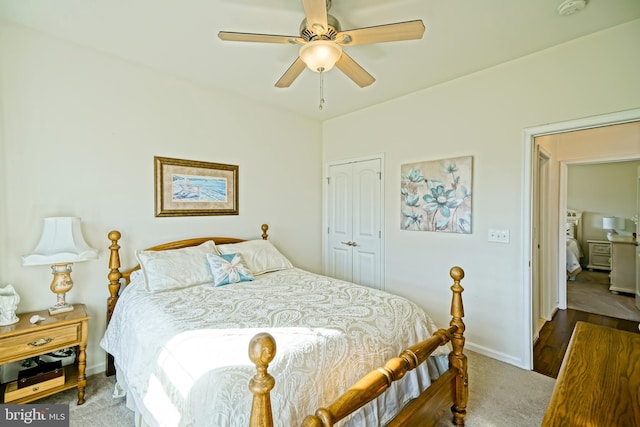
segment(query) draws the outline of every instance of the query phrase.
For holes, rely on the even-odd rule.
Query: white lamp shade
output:
[[[98,252],[87,244],[82,234],[80,218],[74,217],[52,217],[44,219],[44,226],[40,240],[36,247],[31,254],[22,257],[24,266],[63,264],[89,260],[98,258]]]
[[[335,64],[340,58],[342,54],[342,49],[336,42],[325,40],[315,40],[303,45],[300,49],[299,54],[300,58],[303,60],[309,69],[315,72],[326,72],[332,69]]]
[[[624,220],[623,218],[615,217],[603,217],[603,229],[608,230],[619,230],[624,228]]]

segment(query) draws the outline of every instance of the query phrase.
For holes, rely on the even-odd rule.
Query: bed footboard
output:
[[[434,426],[450,408],[453,415],[453,423],[457,426],[464,426],[468,396],[467,357],[463,354],[465,325],[463,321],[464,313],[461,294],[464,290],[460,284],[465,272],[459,267],[454,267],[449,271],[454,283],[451,287],[452,292],[451,311],[452,319],[448,328],[439,330],[431,337],[406,349],[397,357],[391,359],[382,367],[368,373],[341,396],[328,406],[318,409],[315,414],[304,418],[303,427],[329,427],[343,419],[379,396],[389,388],[391,383],[404,377],[407,372],[414,369],[426,360],[439,347],[451,341],[452,351],[449,355],[449,369],[434,382],[418,397],[405,406],[389,425],[390,427],[409,426]],[[254,395],[251,417],[250,427],[273,427],[273,421],[269,394],[276,381],[267,372],[268,364],[275,356],[276,346],[275,341],[271,335],[264,333],[255,336],[249,347],[249,356],[256,366],[257,372],[251,381],[249,388]]]

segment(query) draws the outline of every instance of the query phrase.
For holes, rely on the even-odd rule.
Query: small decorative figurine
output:
[[[0,326],[10,325],[16,323],[19,319],[16,315],[17,306],[20,301],[20,297],[11,284],[0,288]]]

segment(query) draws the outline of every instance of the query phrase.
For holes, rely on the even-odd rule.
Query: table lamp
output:
[[[42,265],[51,265],[53,279],[50,286],[51,291],[57,295],[56,304],[48,309],[51,315],[74,310],[72,305],[66,303],[65,295],[74,286],[70,275],[72,263],[84,261],[97,258],[98,253],[86,243],[82,234],[80,218],[74,217],[50,217],[44,219],[44,227],[38,244],[31,254],[22,257],[23,265],[27,266]]]
[[[612,235],[616,235],[618,229],[624,229],[624,219],[617,217],[603,217],[603,224],[602,228],[609,231],[607,234],[608,237]]]

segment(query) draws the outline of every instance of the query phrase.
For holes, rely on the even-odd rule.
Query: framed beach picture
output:
[[[428,231],[469,234],[472,230],[472,194],[471,190],[472,182],[472,156],[466,156],[432,161],[425,161],[401,165],[401,186],[400,190],[401,208],[401,230]]]
[[[174,216],[236,215],[238,215],[238,166],[198,161],[176,159],[156,156],[154,160],[155,166],[155,217]]]

